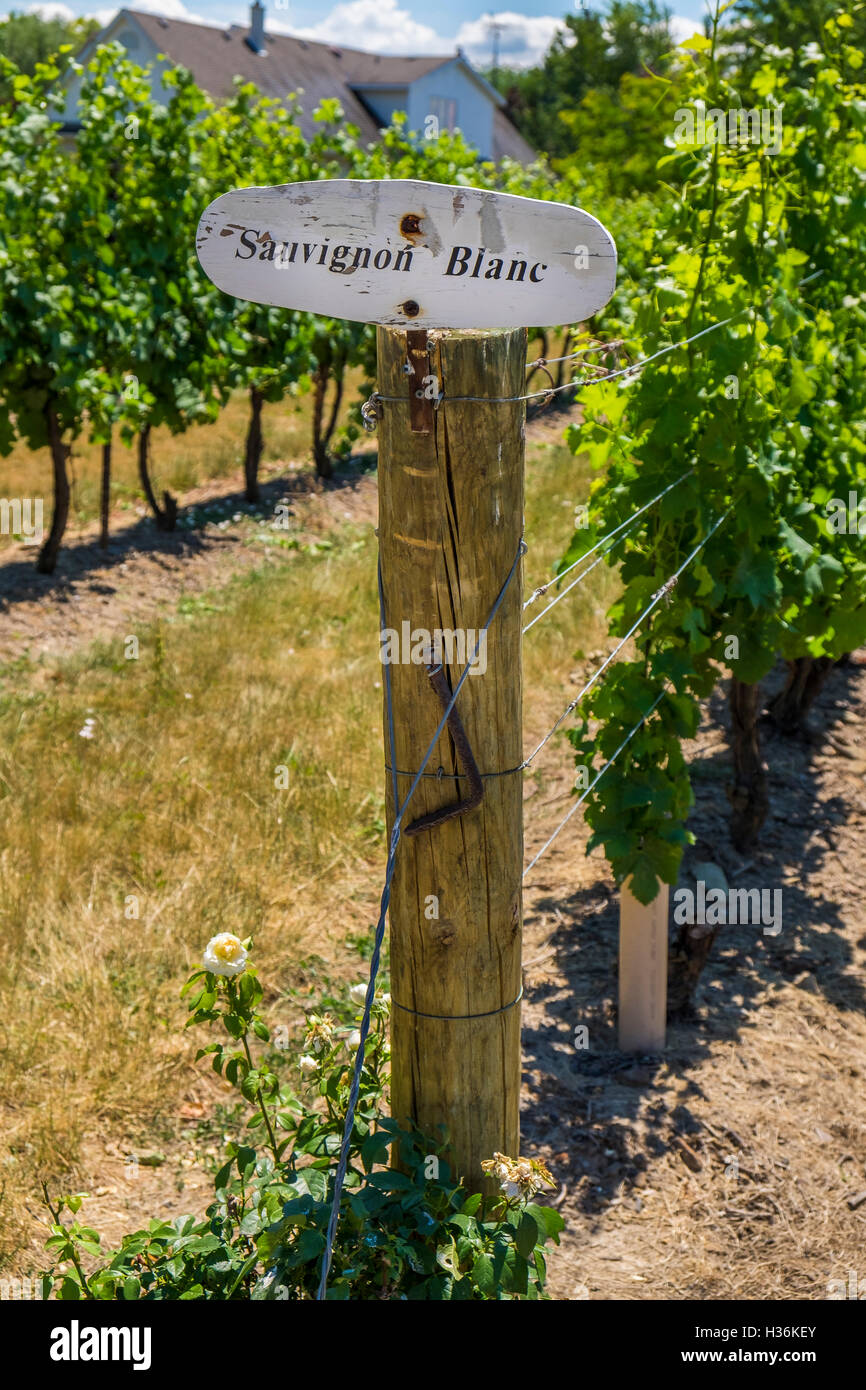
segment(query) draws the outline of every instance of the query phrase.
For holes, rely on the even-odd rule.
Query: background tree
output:
[[[19,72],[33,77],[38,64],[53,60],[62,72],[68,60],[62,49],[73,52],[102,27],[96,18],[80,18],[66,19],[59,17],[44,18],[37,13],[19,13],[12,11],[8,16],[0,18],[0,55],[11,61]],[[12,95],[11,81],[7,78],[0,78],[0,101],[8,101]]]
[[[527,71],[503,69],[487,74],[508,101],[508,113],[534,147],[554,159],[575,152],[559,112],[575,109],[590,91],[599,89],[616,95],[623,75],[656,72],[663,56],[676,46],[670,27],[671,10],[653,0],[612,0],[607,9],[587,9],[564,17],[564,30],[557,33],[541,65]]]

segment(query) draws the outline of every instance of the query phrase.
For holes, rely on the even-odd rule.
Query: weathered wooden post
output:
[[[487,191],[406,180],[334,180],[227,192],[204,211],[198,231],[198,255],[216,285],[245,299],[379,324],[379,387],[366,415],[376,415],[380,434],[380,542],[386,629],[381,648],[392,686],[398,797],[403,803],[466,663],[473,664],[410,805],[405,807],[390,899],[392,943],[392,1110],[431,1134],[446,1126],[454,1168],[471,1190],[483,1186],[480,1162],[497,1150],[518,1156],[519,1028],[522,840],[521,725],[521,567],[526,327],[584,321],[607,301],[615,287],[616,253],[611,237],[597,220],[578,208]],[[510,572],[513,576],[487,635],[481,632]],[[398,813],[387,773],[389,828]]]
[[[392,1114],[432,1135],[446,1123],[456,1170],[472,1188],[482,1186],[480,1161],[498,1151],[516,1156],[519,1145],[522,815],[522,730],[521,638],[522,584],[519,566],[455,705],[484,782],[481,806],[406,837],[400,847],[390,905],[391,978]],[[418,372],[407,377],[407,335],[398,329],[378,329],[379,391],[388,399],[379,428],[379,533],[386,620],[398,641],[423,642],[429,633],[452,633],[451,652],[443,651],[444,668],[452,691],[518,552],[523,527],[525,403],[517,399],[496,405],[456,401],[428,414],[428,431],[411,432],[415,393],[424,377],[434,378],[447,401],[467,395],[520,398],[524,393],[526,332],[522,329],[484,334],[422,334],[425,358]],[[391,666],[397,768],[404,773],[418,770],[443,710],[422,663],[410,661],[411,646]],[[411,803],[410,820],[459,802],[470,788],[447,727],[426,770],[445,775],[424,777]],[[388,775],[388,826],[393,826],[395,809]],[[401,774],[397,783],[403,799],[413,779]]]

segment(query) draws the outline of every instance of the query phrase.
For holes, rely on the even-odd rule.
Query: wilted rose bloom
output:
[[[329,1050],[334,1045],[335,1021],[331,1015],[327,1014],[320,1016],[312,1013],[308,1019],[308,1027],[305,1042],[312,1052],[319,1054]]]
[[[537,1160],[525,1158],[515,1160],[497,1152],[492,1158],[481,1162],[482,1171],[496,1178],[505,1196],[510,1199],[515,1198],[526,1200],[532,1197],[545,1186],[555,1187],[554,1179],[544,1164]]]
[[[206,969],[214,974],[230,977],[243,973],[247,962],[247,952],[242,943],[236,936],[228,932],[215,935],[208,943],[203,956],[203,963]]]
[[[359,983],[352,986],[349,991],[349,995],[352,1002],[358,1005],[363,1005],[366,999],[367,987],[366,983]]]
[[[318,1063],[314,1057],[308,1054],[303,1054],[299,1060],[299,1066],[301,1071],[308,1074],[316,1072],[318,1067]]]

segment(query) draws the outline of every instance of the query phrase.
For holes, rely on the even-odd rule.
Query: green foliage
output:
[[[625,73],[615,93],[603,87],[591,87],[577,107],[560,110],[559,117],[568,133],[570,152],[555,162],[557,170],[565,173],[573,164],[600,191],[622,198],[634,197],[635,192],[649,192],[658,186],[661,176],[657,166],[664,153],[664,135],[672,129],[674,112],[683,105],[685,83],[681,72],[665,78]]]
[[[866,11],[860,3],[841,11],[837,0],[737,0],[728,13],[724,36],[732,56],[746,79],[751,79],[770,55],[765,50],[789,50],[789,65],[809,62],[810,44],[820,52],[826,36],[834,37],[833,26],[844,30],[847,43],[862,56],[866,47]]]
[[[632,302],[632,332],[647,348],[682,341],[712,324],[731,320],[688,348],[662,357],[636,377],[596,387],[587,398],[586,421],[570,438],[606,474],[593,489],[590,545],[687,470],[689,476],[637,522],[611,551],[627,590],[610,612],[611,634],[622,637],[657,598],[635,636],[637,656],[615,666],[584,702],[574,740],[579,764],[608,758],[648,710],[662,685],[669,692],[586,801],[593,845],[602,844],[619,881],[634,874],[634,892],[645,902],[655,895],[658,879],[674,884],[687,836],[684,823],[691,799],[679,741],[695,732],[698,700],[710,693],[723,662],[741,682],[754,683],[770,669],[777,653],[835,657],[866,638],[863,555],[858,535],[832,533],[825,510],[827,500],[865,487],[862,304],[864,199],[863,88],[855,83],[860,62],[838,20],[825,28],[826,50],[792,65],[784,53],[770,57],[749,86],[736,90],[721,72],[715,30],[710,43],[696,42],[690,101],[714,109],[785,106],[785,137],[781,152],[741,141],[678,148],[662,162],[673,193],[658,224],[644,233],[647,261],[644,280]],[[564,559],[568,564],[587,548],[587,531],[580,531]],[[698,553],[663,599],[660,591],[698,546]]]
[[[612,0],[606,9],[582,8],[579,14],[569,14],[564,17],[565,30],[557,33],[541,66],[524,71],[501,70],[491,77],[507,99],[509,114],[530,142],[554,159],[574,154],[576,149],[561,113],[575,110],[591,93],[600,92],[614,98],[626,73],[638,76],[657,70],[663,56],[675,46],[669,24],[671,10],[653,0]],[[592,131],[593,139],[601,132]]]
[[[42,1278],[44,1296],[64,1300],[299,1300],[316,1298],[332,1200],[332,1172],[341,1143],[356,1038],[330,1014],[308,1016],[299,1090],[280,1083],[269,1029],[258,1011],[264,991],[245,954],[251,943],[230,939],[236,958],[246,961],[241,973],[228,976],[198,969],[186,984],[191,1025],[216,1025],[232,1040],[212,1042],[198,1053],[235,1086],[252,1110],[249,1141],[229,1142],[205,1219],[151,1220],[147,1227],[124,1237],[118,1249],[104,1252],[98,1233],[74,1220],[83,1195],[64,1197],[55,1207],[45,1193],[52,1223],[46,1246],[53,1262]],[[387,996],[377,997],[364,1059],[327,1298],[478,1301],[545,1298],[545,1244],[557,1241],[564,1222],[557,1212],[530,1200],[542,1183],[530,1180],[517,1196],[470,1194],[450,1176],[444,1144],[402,1129],[382,1113],[388,1072]],[[262,1057],[254,1064],[249,1040],[263,1044]],[[342,1011],[351,1018],[353,1006],[346,1000]],[[388,1165],[399,1149],[399,1166]],[[255,1148],[258,1131],[267,1141]]]
[[[48,94],[60,73],[55,63],[37,64],[33,77],[19,72],[3,58],[0,69],[14,89],[14,101],[0,106],[0,226],[0,391],[5,409],[0,416],[0,452],[8,452],[16,432],[35,448],[47,444],[46,406],[57,410],[61,429],[78,433],[95,378],[101,374],[99,346],[94,332],[99,320],[100,272],[91,254],[97,211],[81,167],[70,167],[48,108]],[[73,291],[70,274],[80,277]]]
[[[6,58],[23,74],[33,76],[38,65],[55,62],[62,70],[66,61],[66,53],[78,46],[99,29],[99,22],[93,18],[68,20],[58,16],[44,18],[38,13],[12,13],[0,19],[0,56]],[[12,80],[7,76],[0,79],[0,102],[8,102],[12,95]]]

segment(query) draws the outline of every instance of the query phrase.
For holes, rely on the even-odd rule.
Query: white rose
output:
[[[213,937],[208,943],[202,959],[206,969],[214,974],[230,977],[238,975],[244,971],[247,961],[247,952],[238,938],[230,933],[224,932]]]
[[[350,1033],[347,1039],[347,1046],[351,1049],[356,1049],[360,1046],[361,1038],[360,1031],[356,1029]]]
[[[363,1006],[366,1000],[367,986],[365,983],[360,983],[351,987],[349,991],[349,996],[353,1003]]]
[[[315,1058],[308,1054],[303,1054],[299,1060],[299,1065],[302,1072],[310,1074],[316,1072],[318,1068],[318,1064]]]

